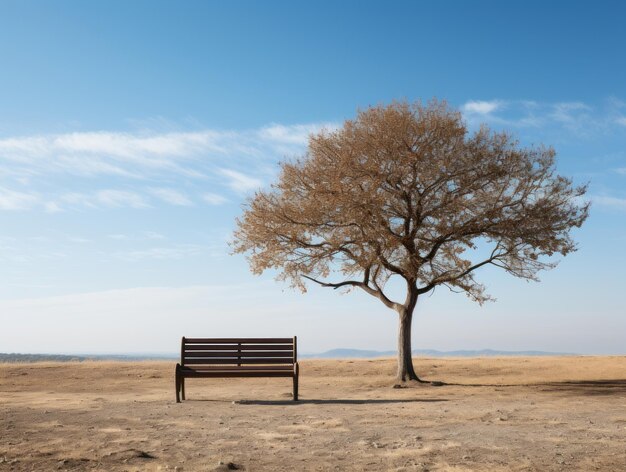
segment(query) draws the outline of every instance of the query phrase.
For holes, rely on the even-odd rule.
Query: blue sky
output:
[[[299,335],[303,351],[316,352],[335,347],[394,349],[397,325],[396,315],[370,296],[356,292],[342,295],[315,286],[304,296],[274,281],[271,274],[252,276],[243,257],[229,255],[228,241],[246,196],[275,179],[279,159],[304,153],[309,132],[339,125],[361,108],[398,99],[445,99],[461,110],[471,130],[483,123],[514,132],[523,144],[542,143],[556,147],[559,172],[590,184],[591,218],[575,235],[581,248],[533,285],[487,269],[478,275],[498,301],[481,307],[442,289],[420,301],[414,325],[414,347],[441,349],[535,349],[588,353],[625,353],[626,305],[623,298],[626,233],[626,37],[623,25],[626,9],[620,2],[520,2],[516,4],[501,2],[68,2],[0,1],[0,352],[175,352],[180,335]]]

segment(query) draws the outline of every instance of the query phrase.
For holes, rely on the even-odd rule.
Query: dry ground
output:
[[[0,471],[97,470],[101,471],[170,470],[199,471],[230,470],[263,471],[340,470],[386,471],[463,470],[588,470],[626,471],[626,357],[548,357],[540,358],[416,359],[416,369],[429,379],[440,380],[454,385],[392,389],[394,360],[301,361],[301,402],[290,402],[291,383],[290,379],[192,379],[187,381],[188,402],[174,404],[174,362],[107,362],[16,364],[0,364]]]

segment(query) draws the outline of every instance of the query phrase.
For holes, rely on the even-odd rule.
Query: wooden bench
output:
[[[293,400],[298,401],[298,384],[299,368],[297,360],[297,336],[291,338],[182,338],[181,347],[181,362],[176,364],[175,382],[176,394],[176,402],[180,403],[180,396],[185,401],[185,378],[258,377],[291,377],[293,381]]]

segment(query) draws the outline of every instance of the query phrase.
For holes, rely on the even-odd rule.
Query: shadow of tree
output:
[[[578,380],[520,384],[496,384],[478,383],[474,384],[454,383],[443,383],[444,386],[479,387],[496,387],[500,388],[513,387],[528,387],[537,388],[541,391],[550,392],[558,392],[567,394],[584,395],[626,395],[626,379],[600,379],[596,380]]]
[[[539,385],[541,391],[557,392],[581,395],[607,396],[612,395],[626,395],[626,379],[603,379],[601,380],[594,380],[553,382]]]

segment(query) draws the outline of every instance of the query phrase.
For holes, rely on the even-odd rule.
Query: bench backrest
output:
[[[294,365],[297,360],[297,336],[291,338],[182,338],[181,349],[181,365],[191,365],[195,367],[199,365],[228,365],[232,367],[250,365]]]

